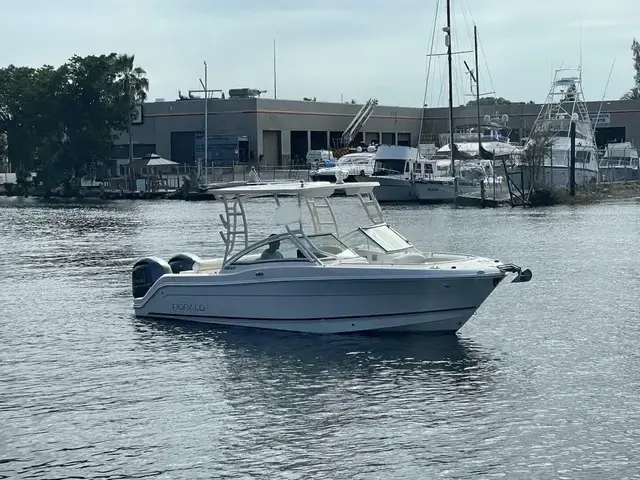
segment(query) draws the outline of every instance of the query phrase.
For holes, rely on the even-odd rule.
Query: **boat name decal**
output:
[[[173,311],[177,311],[204,312],[206,310],[206,306],[203,304],[194,304],[178,303],[174,303],[173,306]]]

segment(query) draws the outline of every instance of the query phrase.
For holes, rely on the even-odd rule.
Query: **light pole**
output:
[[[204,65],[204,84],[201,79],[200,82],[204,91],[204,150],[205,180],[205,184],[208,184],[208,86],[207,88],[208,79],[207,64],[205,60]]]
[[[204,144],[205,176],[205,182],[208,183],[208,102],[209,94],[215,92],[222,93],[222,90],[217,89],[211,90],[208,89],[208,78],[207,63],[205,60],[204,65],[204,83],[202,79],[199,80],[203,90],[189,90],[189,97],[194,93],[204,93]],[[201,162],[199,159],[198,166],[198,176],[201,176]]]

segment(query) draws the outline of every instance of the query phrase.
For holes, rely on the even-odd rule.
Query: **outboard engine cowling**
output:
[[[193,270],[193,265],[201,260],[199,256],[188,253],[182,253],[174,256],[168,262],[170,266],[173,273],[177,274],[183,271],[189,271]]]
[[[166,274],[172,274],[171,266],[164,260],[156,257],[149,257],[137,261],[132,270],[132,294],[134,298],[140,298],[144,296],[155,282],[161,277]]]

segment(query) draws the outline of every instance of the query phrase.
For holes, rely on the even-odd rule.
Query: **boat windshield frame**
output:
[[[329,232],[306,235],[300,232],[291,232],[287,231],[279,234],[272,235],[249,245],[229,258],[225,263],[222,269],[225,270],[232,269],[240,265],[244,266],[247,265],[284,262],[285,263],[308,263],[325,264],[329,261],[337,261],[360,258],[360,256],[334,234]],[[290,258],[263,259],[257,258],[251,261],[239,261],[244,257],[274,242],[280,242],[283,240],[288,240],[292,242],[304,257]],[[339,253],[331,252],[324,250],[327,246],[319,246],[312,241],[321,237],[329,238],[342,249]]]

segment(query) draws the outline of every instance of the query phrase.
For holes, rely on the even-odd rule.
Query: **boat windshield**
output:
[[[341,259],[352,258],[358,257],[358,255],[332,233],[325,233],[321,234],[315,234],[307,235],[306,238],[302,236],[297,237],[300,242],[304,244],[307,249],[320,259],[327,258],[329,254],[337,257]]]
[[[414,249],[413,245],[387,225],[383,224],[370,227],[359,228],[342,237],[343,242],[348,245],[351,250],[360,251],[358,250],[377,251],[388,253],[393,253],[410,250]]]

